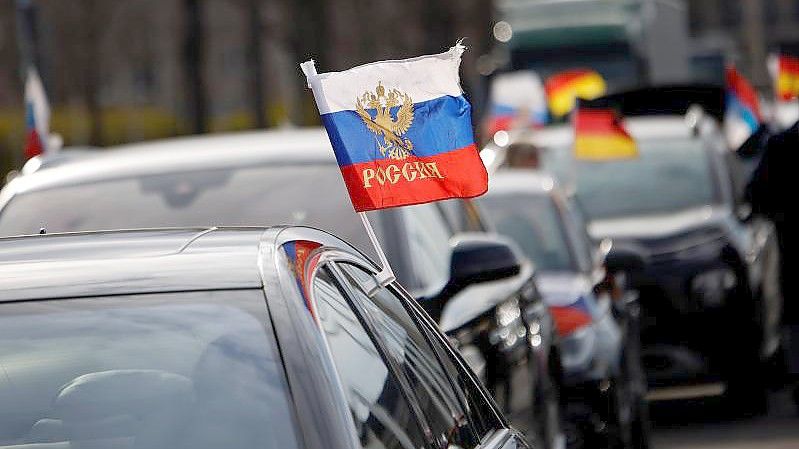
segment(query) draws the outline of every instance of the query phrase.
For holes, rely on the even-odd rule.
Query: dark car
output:
[[[646,383],[641,366],[637,316],[637,296],[624,289],[614,270],[621,267],[608,266],[616,252],[606,244],[596,245],[589,238],[583,217],[571,198],[560,189],[550,175],[529,169],[503,169],[491,174],[488,194],[477,201],[488,211],[500,233],[513,239],[536,266],[536,281],[550,309],[560,336],[561,358],[564,371],[564,386],[562,393],[567,402],[567,419],[577,439],[574,446],[597,440],[599,446],[648,448],[648,413],[646,401]]]
[[[665,400],[724,395],[730,400],[727,409],[735,414],[762,411],[766,405],[766,383],[761,366],[778,351],[781,344],[779,326],[783,301],[778,286],[778,249],[772,224],[752,215],[742,199],[741,161],[727,147],[715,119],[694,109],[690,114],[629,117],[625,122],[638,147],[638,158],[595,163],[573,160],[571,154],[572,130],[564,127],[549,129],[527,139],[542,151],[545,166],[557,174],[562,183],[575,191],[576,199],[589,222],[589,232],[595,240],[608,239],[644,256],[647,262],[641,271],[629,274],[629,282],[640,292],[643,359],[650,388],[650,400]]]
[[[48,232],[172,226],[247,225],[278,223],[309,225],[329,230],[368,254],[375,253],[350,203],[326,135],[323,129],[311,129],[184,138],[120,148],[17,178],[0,192],[0,235],[37,233],[42,226]],[[452,249],[466,232],[480,232],[483,238],[497,239],[486,233],[473,205],[463,201],[450,201],[443,204],[424,204],[369,214],[399,281],[434,315],[442,329],[458,343],[461,351],[515,422],[534,433],[540,432],[552,446],[561,436],[557,394],[558,363],[554,363],[557,351],[548,313],[532,280],[532,265],[525,261],[517,275],[459,290],[452,288]]]
[[[0,446],[51,449],[77,447],[231,449],[261,447],[280,449],[425,448],[528,448],[523,438],[511,428],[476,379],[431,320],[396,282],[373,292],[375,267],[364,256],[342,241],[315,229],[278,227],[239,229],[180,229],[47,235],[0,239],[0,367]],[[518,261],[506,257],[506,268],[518,267]]]

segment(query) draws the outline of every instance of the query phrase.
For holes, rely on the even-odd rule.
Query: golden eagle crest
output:
[[[411,140],[400,137],[407,132],[413,121],[414,117],[413,102],[410,96],[395,89],[388,90],[379,82],[374,93],[368,91],[356,100],[356,111],[370,131],[376,134],[378,138],[378,146],[382,155],[397,160],[405,159],[412,154],[413,146]],[[397,107],[396,118],[392,116],[391,109]],[[377,114],[373,117],[367,109],[374,109]]]

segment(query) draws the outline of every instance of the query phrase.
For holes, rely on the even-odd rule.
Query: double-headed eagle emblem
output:
[[[410,96],[394,88],[388,90],[379,82],[374,93],[368,91],[356,100],[356,111],[370,131],[376,134],[378,141],[378,147],[382,155],[397,160],[405,159],[412,154],[413,145],[410,139],[400,137],[407,132],[414,119],[413,101]],[[392,109],[397,107],[396,117],[392,116]],[[376,111],[374,118],[367,109]]]

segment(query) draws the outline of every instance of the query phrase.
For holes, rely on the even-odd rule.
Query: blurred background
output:
[[[31,57],[35,60],[52,107],[52,129],[69,146],[102,146],[178,135],[318,123],[318,115],[297,68],[298,62],[313,57],[322,71],[343,69],[368,61],[442,51],[461,37],[469,48],[462,67],[463,82],[478,115],[484,111],[489,76],[509,68],[534,68],[542,76],[577,63],[595,68],[606,78],[610,89],[649,82],[694,81],[722,81],[724,62],[733,60],[759,90],[768,91],[770,80],[765,61],[769,50],[799,51],[799,2],[792,0],[690,0],[686,1],[622,0],[563,1],[533,0],[217,0],[25,0],[30,7],[24,22],[31,24]],[[21,45],[16,1],[0,0],[0,172],[21,167],[24,138],[23,78],[20,74]]]

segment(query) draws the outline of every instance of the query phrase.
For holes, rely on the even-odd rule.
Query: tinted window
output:
[[[12,303],[0,304],[0,446],[58,443],[52,447],[142,448],[228,448],[251,449],[257,447],[280,449],[298,448],[283,371],[266,315],[262,291],[202,292]]]
[[[447,282],[449,278],[451,252],[449,242],[452,232],[441,210],[434,204],[424,204],[402,208],[403,220],[407,235],[409,248],[412,259],[412,268],[416,279],[424,294],[438,292]]]
[[[117,179],[30,192],[19,195],[9,203],[0,216],[0,235],[36,234],[42,226],[50,232],[183,226],[297,224],[318,227],[334,233],[363,250],[372,251],[361,223],[353,210],[337,166],[333,164],[239,167]]]
[[[423,448],[425,444],[419,425],[406,400],[400,384],[393,375],[364,326],[341,292],[332,281],[326,271],[320,271],[312,284],[318,313],[344,392],[348,399],[357,434],[363,447],[371,449],[406,449]]]
[[[350,275],[348,279],[357,295],[372,319],[380,337],[385,342],[390,354],[406,375],[421,406],[433,434],[437,438],[448,439],[449,444],[465,448],[473,447],[479,442],[468,426],[468,421],[453,382],[448,376],[427,338],[409,314],[399,297],[388,289],[380,289],[371,299],[361,290],[361,285],[367,285],[370,281],[369,276],[359,268],[349,265],[341,266]]]
[[[544,161],[547,168],[556,172],[561,180],[573,180],[575,174],[577,181],[577,198],[589,220],[652,214],[662,214],[721,202],[709,156],[701,139],[677,138],[638,139],[639,158],[598,162],[572,161],[570,148],[563,147],[548,151]]]
[[[501,194],[490,194],[480,200],[484,208],[491,215],[498,232],[514,240],[520,247],[527,257],[533,261],[538,269],[546,271],[576,270],[576,266],[565,233],[559,211],[549,195]]]

